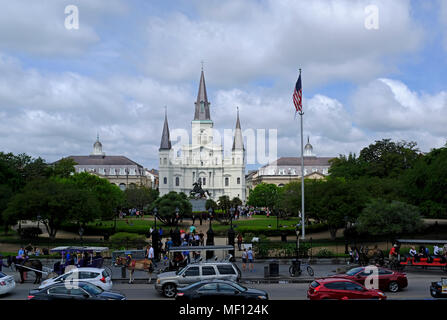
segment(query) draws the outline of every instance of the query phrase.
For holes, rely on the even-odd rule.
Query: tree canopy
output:
[[[153,212],[156,207],[158,211],[158,219],[162,221],[165,225],[172,226],[177,225],[182,216],[188,214],[192,214],[192,206],[188,199],[187,195],[183,193],[179,193],[172,191],[166,194],[154,201],[150,207],[150,211]],[[179,216],[176,215],[176,208],[180,209],[179,210]]]
[[[277,203],[278,197],[278,187],[274,184],[270,184],[262,183],[258,185],[250,192],[247,203],[252,206],[259,207],[267,207],[273,209]]]

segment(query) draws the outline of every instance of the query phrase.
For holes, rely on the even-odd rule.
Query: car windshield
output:
[[[358,268],[354,268],[346,272],[346,275],[351,276],[352,276],[363,270],[363,268],[361,267],[356,267]]]
[[[6,277],[7,275],[1,272],[0,273],[0,278]]]
[[[178,271],[176,271],[177,276],[178,275],[180,275],[187,269],[188,265],[184,267],[180,270]]]
[[[102,293],[104,290],[94,285],[87,283],[83,283],[79,285],[79,286],[89,293],[93,295],[97,295]]]
[[[182,291],[186,291],[200,285],[202,285],[202,283],[201,282],[198,282],[191,284],[183,288],[181,288]]]

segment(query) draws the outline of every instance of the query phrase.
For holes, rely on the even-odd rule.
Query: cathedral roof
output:
[[[98,165],[96,166],[109,165],[115,166],[124,165],[128,165],[142,167],[141,165],[131,160],[124,156],[109,156],[93,155],[88,156],[70,156],[66,157],[69,158],[76,162],[77,164],[82,166],[91,165]]]

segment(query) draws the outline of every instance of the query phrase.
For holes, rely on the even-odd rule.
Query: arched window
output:
[[[229,178],[227,177],[225,177],[225,186],[229,186]]]
[[[163,179],[163,183],[166,184],[167,184],[167,179],[165,176]]]
[[[175,185],[178,186],[179,186],[179,177],[176,177],[175,180]]]
[[[237,180],[237,184],[240,184],[240,177],[238,177]]]
[[[122,191],[124,191],[126,189],[126,185],[123,183],[122,182],[119,186]]]
[[[202,179],[202,185],[206,185],[206,179],[204,176]]]

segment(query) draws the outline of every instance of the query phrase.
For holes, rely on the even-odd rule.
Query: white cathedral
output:
[[[220,196],[227,195],[231,199],[238,197],[244,204],[246,200],[245,187],[245,152],[239,117],[239,112],[237,112],[236,128],[232,148],[231,157],[224,157],[223,149],[221,144],[215,144],[213,140],[213,122],[210,116],[210,104],[207,97],[204,74],[202,69],[194,117],[191,123],[192,129],[192,143],[181,147],[181,151],[177,154],[171,146],[167,116],[166,113],[159,152],[159,190],[161,196],[171,191],[182,192],[188,195],[193,187],[193,183],[200,181],[203,189],[208,190],[211,199],[217,201]]]

